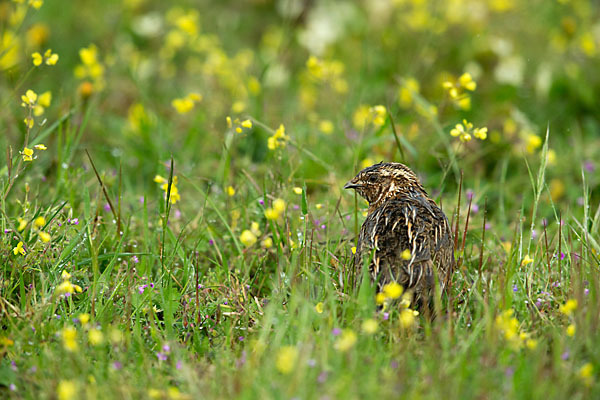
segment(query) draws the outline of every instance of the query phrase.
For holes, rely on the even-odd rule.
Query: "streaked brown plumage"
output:
[[[369,269],[372,280],[376,282],[379,290],[387,283],[394,281],[402,285],[404,289],[413,293],[413,302],[419,307],[431,303],[436,276],[442,293],[446,288],[454,266],[453,244],[452,235],[446,216],[429,196],[412,170],[400,163],[382,163],[364,169],[344,186],[345,189],[354,189],[369,202],[368,215],[360,230],[354,262],[359,272],[366,257],[370,257]],[[410,250],[410,259],[408,254],[405,250]]]

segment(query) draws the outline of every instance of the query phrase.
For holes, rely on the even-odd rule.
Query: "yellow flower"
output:
[[[257,240],[257,237],[249,230],[244,230],[240,236],[240,241],[247,247],[249,247],[255,244]]]
[[[248,129],[252,128],[252,121],[247,119],[247,120],[242,121],[240,124],[243,128],[247,128]]]
[[[51,103],[52,97],[51,93],[50,91],[46,91],[38,96],[38,105],[42,107],[49,107]]]
[[[373,115],[373,124],[378,127],[382,126],[386,123],[385,122],[387,115],[387,111],[384,105],[377,105],[373,107],[372,106],[370,110]]]
[[[275,364],[277,370],[283,374],[288,374],[292,372],[296,364],[298,356],[298,350],[293,346],[285,346],[280,348],[277,354]]]
[[[21,241],[20,240],[15,248],[13,248],[13,254],[15,255],[20,254],[24,256],[26,253],[23,247],[23,242]]]
[[[31,7],[35,9],[39,9],[41,8],[43,4],[43,0],[29,0],[28,3]]]
[[[183,114],[187,113],[192,110],[194,106],[194,102],[192,100],[185,98],[177,98],[173,100],[172,100],[171,104],[176,110],[179,114]]]
[[[338,340],[334,344],[334,348],[341,352],[345,352],[351,349],[355,344],[357,340],[357,335],[350,329],[346,329],[342,331],[342,332]]]
[[[334,124],[329,120],[321,120],[319,123],[318,127],[321,132],[325,134],[331,134],[334,130]]]
[[[286,142],[289,138],[285,133],[285,128],[283,124],[280,124],[279,128],[275,132],[272,136],[268,137],[267,146],[270,150],[274,150],[280,147],[286,147]]]
[[[69,273],[65,270],[63,270],[61,274],[61,278],[64,280],[67,280],[71,278],[71,274]]]
[[[377,332],[378,330],[378,323],[375,319],[371,318],[370,319],[366,319],[362,324],[362,331],[367,334],[373,334]]]
[[[258,223],[253,221],[251,224],[251,226],[250,231],[256,236],[260,236],[261,234],[261,232],[259,228],[259,224]]]
[[[77,330],[73,327],[65,327],[62,331],[63,347],[68,351],[73,352],[78,349],[78,344],[76,340],[77,338]]]
[[[481,140],[485,140],[487,137],[488,128],[487,127],[484,127],[480,128],[475,128],[474,131],[474,136],[479,139]]]
[[[470,73],[464,73],[459,77],[458,81],[461,86],[462,87],[466,89],[466,90],[473,91],[476,89],[476,84],[475,80],[474,82]]]
[[[396,299],[400,297],[402,295],[403,291],[403,287],[399,284],[396,282],[392,282],[383,286],[383,290],[382,291],[386,297],[392,299]]]
[[[27,90],[25,94],[21,96],[22,104],[23,107],[32,106],[36,104],[38,96],[33,90]]]
[[[566,332],[567,336],[572,337],[575,335],[576,331],[576,326],[573,324],[571,324],[567,327]]]
[[[41,240],[45,243],[47,243],[51,241],[51,235],[45,232],[41,231],[38,234]]]
[[[273,203],[273,207],[275,211],[281,214],[285,212],[285,207],[286,205],[284,200],[280,198],[277,198]]]
[[[275,200],[274,200],[272,208],[268,208],[265,210],[265,214],[266,218],[270,220],[274,220],[278,219],[284,214],[286,205],[284,200],[279,198]]]
[[[47,147],[43,144],[38,144],[34,146],[35,149],[40,150],[47,150]]]
[[[78,319],[82,326],[85,326],[90,320],[90,315],[87,313],[81,313],[78,315]]]
[[[533,262],[535,260],[528,255],[526,255],[523,259],[521,263],[522,266],[525,266]]]
[[[34,66],[39,66],[42,64],[43,60],[43,59],[42,55],[38,52],[34,52],[32,55],[33,63]]]
[[[594,368],[592,363],[589,362],[585,364],[579,369],[577,373],[578,377],[582,380],[585,385],[589,387],[593,384],[593,376]]]
[[[51,49],[47,49],[44,55],[46,65],[55,65],[58,61],[59,57],[58,54],[54,53],[52,53]]]
[[[568,316],[572,315],[573,311],[577,310],[578,304],[578,303],[576,299],[569,299],[565,304],[560,306],[559,309],[560,312]]]
[[[531,350],[535,350],[533,349],[537,348],[538,342],[536,339],[527,339],[525,343],[526,347],[530,349]]]
[[[226,190],[227,194],[227,195],[231,197],[235,195],[235,188],[234,190],[233,186],[228,186]]]
[[[356,246],[352,246],[351,249],[351,251],[353,255],[356,254],[357,248]]]
[[[381,305],[385,303],[386,297],[386,295],[382,292],[378,292],[375,299],[377,305]]]
[[[293,190],[295,194],[300,195],[302,194],[303,190],[301,187],[294,187]]]
[[[320,314],[323,313],[324,306],[322,302],[320,302],[316,304],[315,307],[314,306],[316,312]]]
[[[535,149],[539,148],[542,144],[542,139],[538,136],[532,133],[528,133],[526,137],[526,148],[527,152],[531,154],[534,153]]]
[[[412,257],[411,251],[409,249],[405,249],[401,254],[401,258],[404,260],[410,260]]]
[[[89,343],[93,346],[97,346],[103,342],[103,335],[101,331],[97,329],[93,328],[89,330],[88,335],[88,339]]]
[[[261,241],[261,246],[266,249],[271,248],[273,245],[273,241],[271,237],[267,237]]]
[[[400,324],[403,329],[407,329],[413,326],[415,322],[416,316],[420,315],[419,314],[418,311],[413,310],[406,308],[407,309],[403,309],[400,313],[399,320]]]
[[[73,381],[69,380],[61,380],[58,385],[56,390],[58,400],[72,400],[76,397],[78,397],[77,392],[77,386]]]
[[[407,78],[402,85],[399,90],[399,102],[401,107],[405,109],[409,108],[413,103],[414,99],[414,95],[420,93],[420,87],[419,83],[416,79],[412,78]]]
[[[34,221],[34,226],[37,228],[43,227],[46,223],[46,221],[44,217],[42,216],[38,216]]]
[[[27,224],[27,223],[23,218],[19,217],[17,220],[19,223],[19,225],[17,229],[20,232],[24,230],[26,228]]]

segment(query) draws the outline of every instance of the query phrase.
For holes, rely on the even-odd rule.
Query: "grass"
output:
[[[3,163],[0,172],[0,393],[2,398],[174,398],[509,398],[598,398],[600,298],[598,176],[598,69],[597,5],[579,1],[550,3],[480,2],[482,13],[471,13],[468,3],[406,2],[374,3],[326,2],[294,8],[286,2],[164,2],[127,0],[83,5],[70,9],[49,1],[39,8],[15,2],[0,5],[0,90]],[[390,303],[378,310],[375,287],[354,272],[352,251],[366,204],[341,188],[362,167],[381,160],[401,161],[415,170],[447,216],[455,233],[457,266],[448,293],[437,300],[438,318],[433,322]],[[33,66],[31,54],[51,48],[60,57],[56,65]],[[469,124],[470,139],[450,134],[457,124]],[[319,37],[318,21],[327,21],[331,36]],[[23,107],[21,96],[31,89],[39,96]],[[488,127],[486,138],[476,138],[474,128]],[[53,94],[49,105],[39,95],[48,90]],[[468,89],[469,76],[477,85]]]

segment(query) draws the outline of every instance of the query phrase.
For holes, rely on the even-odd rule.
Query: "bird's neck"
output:
[[[404,187],[398,186],[393,183],[385,190],[381,190],[378,194],[374,201],[370,202],[368,207],[367,214],[370,214],[387,202],[388,200],[393,199],[404,197],[411,197],[428,196],[422,187],[417,187],[413,186],[409,187]]]

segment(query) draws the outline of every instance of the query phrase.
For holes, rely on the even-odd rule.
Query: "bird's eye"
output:
[[[370,175],[369,177],[368,175],[367,181],[371,183],[375,183],[377,181],[377,177],[374,175]]]

